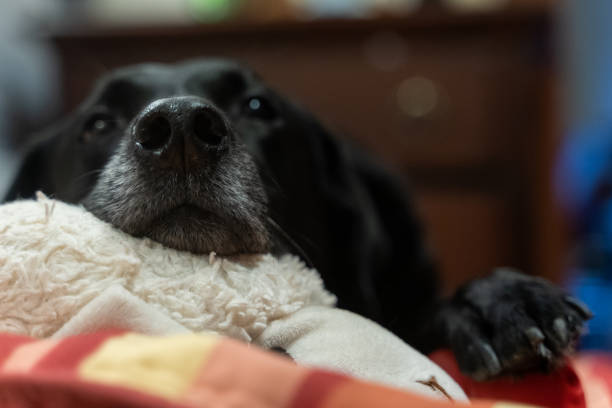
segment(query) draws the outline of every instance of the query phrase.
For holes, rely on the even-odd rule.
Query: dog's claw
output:
[[[496,354],[491,345],[487,343],[481,344],[481,349],[483,352],[482,356],[487,369],[488,373],[487,377],[491,377],[496,375],[501,372],[501,365],[499,360]]]
[[[524,332],[528,339],[530,343],[534,349],[540,344],[544,341],[545,337],[542,331],[537,327],[533,326],[525,330],[525,332]]]
[[[547,361],[551,361],[553,357],[553,354],[551,350],[546,347],[543,343],[541,343],[537,346],[536,350],[538,355]]]
[[[562,345],[566,345],[568,343],[569,335],[567,327],[567,324],[564,318],[561,317],[557,317],[553,322],[553,329],[555,333],[560,341]]]
[[[568,295],[564,297],[564,301],[571,306],[577,311],[578,311],[583,318],[588,320],[592,318],[593,314],[587,305],[578,299],[572,296]]]

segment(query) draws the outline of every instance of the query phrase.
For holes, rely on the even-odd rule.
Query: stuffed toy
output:
[[[360,378],[440,398],[467,400],[463,391],[441,368],[383,328],[368,319],[334,307],[335,297],[325,289],[318,273],[290,254],[280,257],[264,254],[220,258],[215,255],[201,256],[166,248],[151,240],[132,237],[101,221],[81,207],[52,200],[39,193],[37,200],[22,200],[0,206],[0,331],[43,338],[57,338],[115,328],[147,334],[162,335],[185,332],[213,332],[271,349],[282,349],[299,364],[334,370]]]

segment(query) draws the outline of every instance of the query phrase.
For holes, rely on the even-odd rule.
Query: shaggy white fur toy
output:
[[[293,256],[250,255],[228,258],[198,256],[164,247],[150,240],[134,238],[99,220],[82,208],[48,199],[40,194],[37,201],[23,200],[0,206],[0,331],[45,338],[71,335],[108,328],[121,328],[149,334],[165,334],[184,331],[211,331],[270,348],[282,346],[297,362],[337,370],[363,378],[440,397],[440,391],[425,384],[433,378],[453,399],[466,400],[462,390],[444,371],[389,332],[372,322],[349,312],[333,308],[335,297],[326,291],[319,275]]]

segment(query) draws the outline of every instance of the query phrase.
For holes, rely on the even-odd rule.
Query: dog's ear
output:
[[[51,192],[51,176],[49,172],[49,164],[51,152],[51,136],[47,135],[43,135],[37,138],[25,149],[26,153],[12,184],[8,190],[3,201],[5,202],[23,198],[32,198],[38,190],[45,192]]]
[[[357,284],[367,305],[349,305],[361,313],[378,321],[405,339],[417,341],[411,329],[422,326],[421,316],[415,316],[409,310],[420,310],[428,302],[433,302],[439,286],[434,264],[427,246],[419,216],[407,187],[397,174],[359,148],[335,137],[318,124],[312,128],[317,131],[313,144],[317,162],[314,176],[322,182],[321,191],[329,208],[334,214],[333,228],[341,231],[330,230],[330,234],[341,236],[342,248],[334,248],[336,255],[352,258],[354,277],[351,285]],[[348,303],[343,297],[344,293],[337,293],[340,301]],[[339,291],[345,290],[341,284]]]

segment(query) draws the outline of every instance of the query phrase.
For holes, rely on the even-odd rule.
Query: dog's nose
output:
[[[133,128],[134,141],[142,153],[151,156],[161,166],[187,170],[205,165],[208,159],[222,151],[226,147],[229,134],[229,130],[221,112],[211,105],[196,97],[174,97],[155,101],[145,108],[134,121]]]

